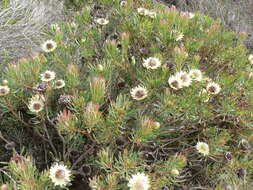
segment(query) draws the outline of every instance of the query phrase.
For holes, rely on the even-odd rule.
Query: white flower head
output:
[[[144,16],[148,15],[149,10],[148,10],[144,8],[138,8],[137,10],[138,14]]]
[[[8,94],[9,94],[10,90],[11,89],[7,86],[0,86],[0,96],[4,96]]]
[[[98,64],[97,68],[98,70],[98,71],[102,72],[104,70],[104,66],[102,64]]]
[[[149,177],[143,173],[138,173],[134,175],[133,174],[130,180],[129,181],[128,186],[130,189],[131,190],[148,190],[150,188],[150,184]]]
[[[64,87],[65,85],[65,81],[61,79],[56,81],[55,81],[54,85],[56,89],[59,89]]]
[[[219,84],[213,82],[209,82],[211,83],[208,83],[206,89],[209,94],[218,94],[221,90],[221,88]]]
[[[195,17],[195,14],[191,12],[188,12],[188,18],[191,19]]]
[[[35,95],[35,96],[31,98],[29,102],[28,107],[31,112],[38,113],[43,110],[44,106],[44,102],[43,97],[42,97],[39,95]]]
[[[148,94],[148,92],[146,88],[141,86],[137,86],[137,87],[132,88],[130,92],[131,95],[133,99],[138,100],[142,100],[146,98]]]
[[[198,142],[196,146],[197,151],[205,156],[207,156],[209,153],[209,145],[206,143],[202,142]]]
[[[151,18],[155,18],[157,16],[156,12],[152,11],[146,10],[145,15],[150,17]]]
[[[191,85],[192,80],[190,76],[187,72],[181,71],[175,74],[176,78],[179,78],[181,80],[182,86],[187,87]]]
[[[143,66],[148,69],[152,69],[153,70],[159,68],[161,65],[161,63],[159,59],[154,57],[150,57],[146,59],[145,59],[143,63]]]
[[[190,76],[192,80],[201,81],[202,81],[203,77],[203,76],[202,72],[198,69],[191,69],[189,72],[189,76]]]
[[[183,81],[179,78],[175,76],[171,76],[168,80],[169,86],[175,90],[181,89],[183,87],[182,82]]]
[[[8,80],[4,79],[3,81],[2,79],[2,84],[5,85],[9,84],[8,83]]]
[[[70,176],[71,178],[71,172],[65,165],[56,163],[55,165],[51,166],[50,170],[50,174],[49,176],[50,178],[56,187],[57,186],[63,187],[67,185],[69,185],[67,184],[71,181]]]
[[[41,49],[45,52],[48,52],[46,53],[54,51],[57,47],[56,41],[55,43],[53,40],[48,40],[41,45]]]
[[[47,70],[48,71],[46,71],[39,76],[41,76],[41,80],[45,82],[48,82],[55,79],[56,75],[55,72]]]
[[[253,63],[253,54],[250,54],[248,58],[248,59],[252,65]]]
[[[178,170],[179,169],[174,168],[171,170],[171,174],[177,176],[180,174]]]
[[[107,25],[109,22],[110,21],[104,18],[98,18],[97,20],[96,18],[96,23],[100,24],[101,25]]]
[[[120,2],[120,6],[123,7],[125,7],[127,5],[127,1],[125,0],[124,0]]]

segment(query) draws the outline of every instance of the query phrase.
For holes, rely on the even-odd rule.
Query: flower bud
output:
[[[3,184],[2,186],[1,184],[0,190],[9,190],[8,185],[7,184]]]

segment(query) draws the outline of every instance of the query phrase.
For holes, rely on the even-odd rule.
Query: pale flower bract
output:
[[[71,180],[71,172],[65,165],[56,163],[56,164],[51,167],[50,170],[50,174],[49,176],[52,181],[56,187],[57,186],[63,187],[68,185],[68,184]]]
[[[41,47],[41,48],[43,51],[48,53],[54,51],[57,47],[56,41],[55,43],[53,40],[48,40],[42,44]]]
[[[168,80],[169,86],[175,90],[181,89],[183,87],[182,82],[183,81],[179,78],[175,76],[171,76]]]
[[[137,86],[137,87],[131,89],[130,93],[133,99],[138,100],[142,100],[146,98],[148,93],[147,89],[146,88],[141,86]]]
[[[190,76],[187,72],[181,71],[175,74],[176,78],[180,79],[182,83],[182,86],[187,87],[191,85],[192,80]]]
[[[8,94],[9,94],[10,90],[11,89],[7,86],[0,86],[0,96],[4,96]]]
[[[47,70],[48,71],[46,71],[39,76],[41,76],[41,80],[45,82],[48,82],[54,80],[56,76],[55,72]]]
[[[203,77],[203,76],[202,72],[198,69],[191,69],[189,72],[189,74],[192,80],[201,81],[202,81]]]
[[[205,156],[207,156],[209,153],[209,145],[206,143],[202,142],[198,142],[196,146],[197,151]]]
[[[43,97],[42,97],[39,95],[35,95],[35,96],[31,98],[29,102],[28,107],[31,112],[38,113],[43,110],[44,106],[44,102]]]
[[[149,177],[143,173],[138,173],[134,175],[133,174],[130,180],[129,181],[128,186],[130,189],[131,190],[148,190],[150,188],[150,184]]]
[[[208,83],[206,89],[209,94],[214,94],[214,95],[219,93],[221,90],[221,88],[219,84],[213,82],[209,82],[211,83]]]
[[[65,81],[61,79],[56,81],[55,81],[54,85],[56,89],[59,89],[64,87],[65,85]]]
[[[96,23],[100,24],[101,25],[107,25],[109,22],[110,21],[104,18],[98,18],[97,20],[96,18]]]
[[[250,54],[248,58],[248,59],[252,65],[253,63],[253,54]]]
[[[146,59],[145,59],[143,63],[143,66],[148,69],[152,69],[153,70],[159,68],[161,65],[161,63],[159,59],[154,57],[150,57]]]

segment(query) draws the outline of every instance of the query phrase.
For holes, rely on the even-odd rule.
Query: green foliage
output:
[[[90,177],[90,186],[94,189],[122,190],[127,189],[128,180],[137,173],[145,173],[149,178],[152,189],[161,189],[165,187],[181,186],[210,188],[223,187],[226,177],[232,175],[231,186],[234,179],[249,186],[252,178],[252,113],[253,97],[252,78],[248,77],[253,68],[249,63],[247,50],[243,45],[244,36],[225,30],[219,21],[198,13],[192,18],[185,16],[177,10],[167,8],[150,0],[144,2],[129,0],[124,7],[120,1],[103,0],[99,1],[74,1],[74,7],[79,10],[73,15],[68,23],[64,22],[45,29],[49,39],[53,39],[58,47],[53,51],[36,56],[32,59],[20,60],[18,64],[7,65],[6,72],[1,74],[1,79],[7,80],[10,93],[0,97],[0,111],[21,122],[17,128],[26,127],[38,135],[43,142],[49,147],[46,153],[52,161],[61,160],[70,164],[73,173]],[[168,83],[168,79],[182,71],[188,72],[193,69],[199,69],[203,74],[202,80],[192,80],[190,85],[176,90]],[[37,174],[32,168],[27,178],[32,179],[39,188],[45,187],[46,173]],[[151,56],[160,59],[161,67],[148,70],[143,62]],[[28,107],[31,103],[30,98],[36,95],[43,105],[42,111],[32,112]],[[209,146],[209,155],[203,156],[196,148],[197,142],[206,142]],[[138,100],[139,93],[133,94],[133,89],[138,86],[145,87],[148,96]],[[55,71],[56,79],[49,81],[41,81],[46,70]],[[216,93],[206,87],[212,82],[219,85],[222,90]],[[155,16],[138,13],[139,6],[155,12]],[[93,171],[87,175],[79,171],[87,164]],[[66,85],[62,88],[56,88],[56,81],[63,78]],[[247,175],[242,178],[235,176],[240,169],[247,171]],[[109,24],[99,24],[98,18],[107,18]],[[26,175],[13,174],[13,178],[20,179]],[[11,171],[18,166],[10,165]],[[228,153],[232,155],[231,159],[227,158]]]

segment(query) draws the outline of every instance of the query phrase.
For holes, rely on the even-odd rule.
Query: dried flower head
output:
[[[50,170],[50,174],[49,176],[56,187],[57,186],[63,187],[67,185],[69,185],[67,184],[71,181],[70,176],[71,178],[71,172],[65,165],[56,163],[56,164],[51,167]]]
[[[250,54],[248,58],[248,59],[252,65],[253,63],[253,54]]]
[[[28,106],[29,110],[32,112],[38,113],[39,112],[43,110],[44,106],[44,99],[43,97],[39,95],[35,95],[35,96],[31,98],[29,103]]]
[[[146,59],[145,59],[143,63],[143,66],[148,69],[152,69],[153,70],[159,68],[161,65],[161,63],[159,59],[154,57],[150,57]]]
[[[60,95],[59,100],[58,98],[58,103],[61,104],[69,104],[71,102],[72,98],[72,97],[73,96],[69,95],[63,94],[65,95]]]
[[[148,190],[150,188],[150,184],[149,177],[143,173],[138,173],[134,175],[133,174],[130,180],[129,181],[128,186],[130,189],[131,190]]]
[[[64,87],[65,85],[65,81],[61,79],[56,81],[55,81],[54,85],[56,89],[59,89]]]
[[[55,79],[56,75],[55,72],[47,70],[48,71],[46,71],[39,76],[41,76],[41,80],[45,82],[48,82]]]
[[[4,96],[8,94],[9,94],[10,90],[11,89],[7,86],[0,86],[0,96]]]
[[[96,18],[96,23],[100,24],[101,25],[107,25],[109,22],[110,21],[104,18],[98,18],[97,20]]]
[[[142,100],[146,98],[148,94],[148,92],[146,88],[141,86],[137,86],[137,87],[132,88],[130,92],[131,95],[133,99],[138,100]]]
[[[208,83],[206,89],[209,94],[218,94],[221,90],[221,88],[219,84],[213,82],[209,82],[211,83]]]
[[[48,86],[49,85],[45,82],[43,82],[38,84],[34,87],[35,93],[37,91],[41,92],[45,92],[47,90]]]
[[[42,44],[41,47],[44,52],[50,52],[54,51],[57,47],[56,41],[55,43],[53,40],[48,40]]]
[[[203,76],[202,72],[198,69],[191,69],[189,72],[189,76],[190,76],[192,80],[201,81],[202,81],[203,77]]]
[[[191,77],[190,76],[187,72],[186,72],[181,71],[175,74],[176,78],[179,78],[181,80],[182,86],[186,87],[190,86],[190,85],[192,81]]]
[[[198,142],[196,146],[197,151],[205,156],[207,156],[209,153],[209,145],[206,143],[202,142]]]
[[[175,90],[181,89],[183,87],[182,82],[183,81],[179,78],[175,76],[171,76],[168,80],[169,86]]]

